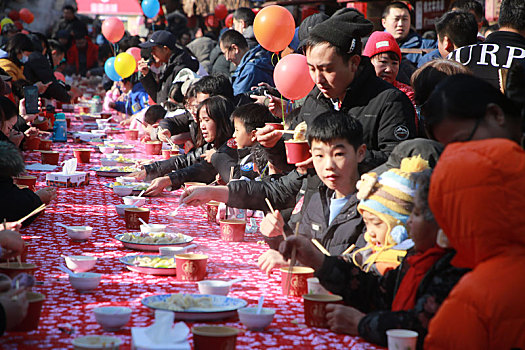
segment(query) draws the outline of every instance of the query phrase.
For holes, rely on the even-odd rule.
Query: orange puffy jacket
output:
[[[525,151],[514,142],[504,139],[488,139],[449,145],[442,154],[432,176],[429,197],[429,203],[436,220],[449,239],[451,246],[458,251],[451,264],[460,267],[473,268],[472,272],[465,275],[454,288],[430,323],[429,332],[425,340],[425,349],[498,349],[525,348],[525,162]]]

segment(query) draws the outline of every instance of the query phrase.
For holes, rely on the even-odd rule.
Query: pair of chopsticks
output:
[[[319,242],[314,238],[311,239],[311,240],[314,245],[324,254],[328,256],[331,256],[331,254],[322,246],[320,242]],[[349,253],[355,248],[355,244],[350,245],[345,251],[341,253],[341,255],[345,255]]]
[[[47,205],[43,204],[37,208],[30,213],[26,215],[26,216],[22,218],[15,222],[18,223],[22,223],[27,219],[32,216],[40,212],[45,209],[46,206]]]

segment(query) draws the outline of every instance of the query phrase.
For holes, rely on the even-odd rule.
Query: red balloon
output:
[[[61,82],[65,82],[65,76],[60,72],[56,71],[55,70],[54,75],[56,78],[57,79],[63,81]]]
[[[208,15],[205,20],[205,24],[209,27],[215,28],[219,26],[219,20],[216,19],[214,15]]]
[[[115,43],[121,40],[124,35],[125,31],[124,25],[121,20],[116,17],[110,17],[105,20],[102,24],[102,33],[106,39],[112,43]]]
[[[18,11],[16,10],[12,10],[8,13],[8,17],[14,21],[16,21],[20,20],[20,15]]]
[[[31,23],[34,21],[34,16],[32,12],[28,9],[27,8],[23,8],[19,11],[20,19],[26,23],[30,24]]]
[[[136,47],[130,47],[127,51],[126,49],[126,53],[128,53],[132,55],[137,63],[141,60],[140,48]],[[135,70],[136,73],[138,70],[138,65],[137,68]]]
[[[281,59],[276,66],[274,72],[274,79],[275,85],[279,92],[285,97],[291,100],[297,100],[306,96],[314,87],[314,82],[310,75],[306,57],[304,55],[296,54],[290,54]]]
[[[14,24],[17,29],[21,31],[22,29],[23,31],[23,24],[19,21],[15,21]]]
[[[225,25],[228,29],[229,28],[233,27],[233,13],[230,13],[225,19]]]
[[[263,9],[256,15],[253,26],[255,36],[260,45],[267,50],[276,53],[285,49],[291,42],[295,33],[295,22],[293,16],[288,10],[281,6],[275,5],[271,5]]]
[[[224,4],[218,4],[215,8],[214,13],[215,17],[219,20],[225,19],[228,14],[228,11],[226,5]]]
[[[259,8],[253,8],[252,11],[255,15],[257,15],[261,9]]]

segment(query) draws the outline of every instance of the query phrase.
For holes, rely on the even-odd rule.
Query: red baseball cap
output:
[[[372,57],[378,54],[386,52],[393,52],[399,57],[399,61],[401,61],[402,57],[400,48],[393,36],[389,33],[384,31],[376,31],[371,34],[366,44],[362,54],[365,56]]]

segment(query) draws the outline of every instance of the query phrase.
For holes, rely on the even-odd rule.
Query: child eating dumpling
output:
[[[354,264],[360,267],[366,272],[372,271],[382,275],[390,269],[395,269],[406,254],[406,250],[412,247],[413,243],[408,237],[406,223],[413,207],[415,189],[410,178],[411,173],[419,172],[428,168],[428,162],[419,156],[402,159],[400,169],[391,169],[379,176],[374,173],[370,173],[363,175],[358,185],[359,191],[357,196],[361,201],[357,208],[361,214],[366,225],[366,231],[364,238],[367,243],[365,247],[355,250],[351,255]]]

